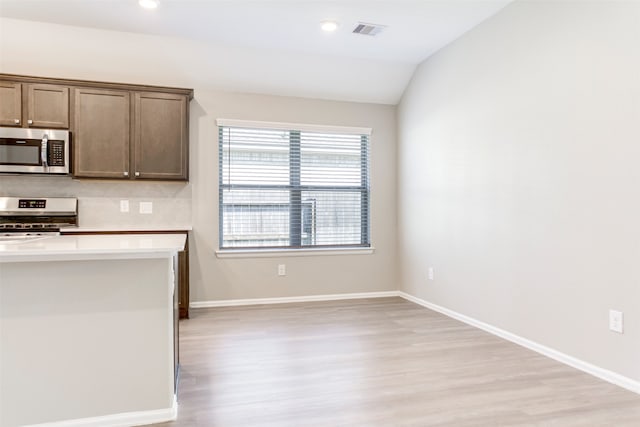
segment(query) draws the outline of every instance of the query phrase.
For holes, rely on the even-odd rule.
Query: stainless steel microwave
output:
[[[59,175],[65,175],[70,173],[70,145],[69,130],[54,130],[0,127],[0,173],[50,174]]]

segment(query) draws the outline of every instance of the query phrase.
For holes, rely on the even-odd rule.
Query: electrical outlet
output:
[[[139,207],[139,213],[142,214],[152,214],[153,210],[153,203],[151,202],[140,202]]]
[[[120,212],[123,213],[128,213],[130,208],[129,207],[129,200],[120,200]]]
[[[429,267],[428,270],[428,279],[432,281],[434,280],[434,271],[433,267]]]
[[[609,329],[614,332],[623,334],[623,313],[619,311],[615,310],[609,310]]]
[[[281,276],[286,276],[286,265],[284,264],[279,264],[278,267],[278,275]]]

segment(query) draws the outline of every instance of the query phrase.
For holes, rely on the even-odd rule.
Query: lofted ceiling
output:
[[[145,10],[139,7],[137,0],[0,0],[0,17],[99,29],[186,39],[214,47],[235,50],[238,54],[259,51],[264,58],[268,52],[273,52],[275,58],[287,57],[286,61],[266,61],[262,73],[239,73],[234,76],[232,90],[238,90],[238,75],[247,80],[246,87],[252,91],[299,96],[314,95],[298,88],[287,88],[277,75],[288,77],[287,67],[298,58],[298,72],[306,66],[312,76],[319,60],[325,59],[329,69],[354,67],[354,73],[368,74],[358,85],[350,77],[328,97],[368,102],[397,103],[416,65],[504,7],[510,0],[302,0],[161,0],[157,10]],[[375,37],[351,33],[359,21],[387,26]],[[336,32],[324,33],[319,26],[322,20],[334,20],[340,24]],[[340,86],[340,78],[330,78],[332,87]],[[388,88],[380,87],[383,81],[388,81]]]

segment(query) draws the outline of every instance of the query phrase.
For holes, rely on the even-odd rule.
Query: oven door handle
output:
[[[48,168],[48,135],[44,134],[42,139],[41,146],[41,158],[42,164],[44,168]]]

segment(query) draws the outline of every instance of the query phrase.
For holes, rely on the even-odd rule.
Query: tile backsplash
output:
[[[96,228],[110,227],[119,228],[188,227],[192,224],[191,201],[191,184],[182,182],[165,182],[76,180],[69,177],[0,175],[0,196],[41,197],[78,197],[79,227]],[[152,214],[140,214],[140,202],[152,202]],[[120,200],[129,200],[129,213],[120,212]]]

